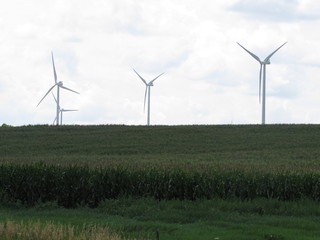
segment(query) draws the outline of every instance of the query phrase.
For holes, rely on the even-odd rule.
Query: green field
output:
[[[54,164],[70,164],[109,167],[119,165],[138,167],[154,166],[162,168],[177,168],[199,169],[211,167],[261,171],[307,171],[320,172],[320,138],[320,125],[249,125],[239,126],[235,125],[219,126],[112,126],[62,126],[58,127],[44,126],[31,126],[8,128],[0,128],[0,146],[1,162],[11,162],[26,163],[42,161]]]
[[[155,238],[155,231],[159,230],[161,239],[320,239],[320,211],[320,125],[282,125],[158,126],[129,126],[107,125],[103,126],[42,126],[0,127],[0,151],[1,221],[35,221],[69,224],[80,227],[84,224],[95,224],[112,228],[124,237]]]

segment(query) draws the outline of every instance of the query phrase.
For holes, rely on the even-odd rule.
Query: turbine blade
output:
[[[53,66],[54,76],[55,83],[57,83],[57,76],[54,62],[53,51],[52,54],[52,62]]]
[[[259,81],[259,104],[261,104],[261,86],[262,72],[262,64],[260,64],[260,68]]]
[[[51,92],[54,99],[56,103],[58,103],[56,98],[54,94]]]
[[[239,43],[237,41],[237,44],[247,52],[260,63],[261,63],[261,62],[260,58],[248,50]]]
[[[73,111],[77,111],[79,110],[69,109],[61,109],[61,112],[68,112]]]
[[[161,73],[161,74],[151,81],[148,83],[151,84],[158,78],[165,73]]]
[[[144,100],[144,113],[145,111],[146,100],[147,96],[148,86],[146,85],[145,93]]]
[[[273,55],[274,54],[282,47],[288,42],[286,42],[283,44],[274,51],[268,56],[266,58],[264,61],[265,62],[269,60]]]
[[[53,122],[53,126],[54,125],[57,119],[57,118],[56,116]]]
[[[44,96],[37,105],[38,108],[39,105],[43,100],[49,93],[57,84],[56,84],[52,86]]]
[[[133,69],[134,71],[145,84],[147,85],[146,81],[138,74],[134,68]]]
[[[68,88],[64,86],[59,86],[62,88],[75,93],[80,94],[80,93]]]
[[[58,102],[54,94],[52,93],[54,92],[51,92],[53,97],[55,101],[58,106],[59,110],[60,109],[60,105],[58,105]]]

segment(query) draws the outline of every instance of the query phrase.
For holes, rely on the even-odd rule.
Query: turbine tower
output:
[[[270,64],[270,58],[283,46],[288,42],[286,42],[283,44],[270,54],[262,61],[261,62],[260,58],[248,50],[239,43],[236,43],[247,52],[255,59],[260,63],[259,83],[259,103],[261,103],[261,89],[262,91],[262,124],[265,124],[265,117],[266,97],[266,65],[269,64]],[[262,83],[261,85],[261,81],[262,79]]]
[[[63,82],[61,81],[58,82],[57,80],[57,76],[54,62],[53,51],[52,53],[52,61],[54,76],[55,84],[51,87],[40,101],[37,106],[39,106],[39,105],[43,100],[50,92],[53,88],[57,87],[57,94],[56,105],[57,103],[56,112],[56,125],[59,125],[60,107],[60,88],[73,92],[79,94],[79,93],[75,91],[64,86],[63,87]]]
[[[133,69],[134,71],[139,77],[143,82],[144,83],[146,87],[145,91],[144,104],[144,109],[145,111],[145,107],[147,96],[148,98],[148,105],[147,120],[147,124],[149,127],[150,123],[150,87],[153,86],[153,82],[162,75],[165,73],[162,73],[148,83],[137,73],[135,69]]]

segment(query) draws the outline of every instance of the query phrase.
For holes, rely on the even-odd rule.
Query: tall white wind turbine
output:
[[[40,101],[37,106],[39,106],[39,105],[43,100],[50,92],[53,88],[57,87],[57,94],[56,105],[57,103],[56,112],[56,125],[60,125],[59,124],[60,117],[59,119],[60,113],[60,88],[73,92],[79,94],[79,93],[75,91],[64,86],[63,87],[63,82],[61,81],[58,82],[57,80],[57,76],[54,62],[53,51],[52,54],[52,61],[54,76],[55,84],[51,87]]]
[[[148,95],[148,105],[147,120],[147,124],[149,127],[150,123],[150,89],[152,85],[153,87],[153,82],[162,75],[165,73],[162,73],[148,83],[137,73],[135,69],[133,69],[134,71],[139,77],[143,82],[144,83],[146,87],[145,91],[144,104],[144,108],[145,110],[145,106],[147,97]]]
[[[59,104],[60,119],[60,125],[62,125],[63,113],[64,112],[77,111],[79,110],[71,109],[64,109],[60,107],[60,106]],[[57,104],[57,100],[53,93],[51,92],[54,99]],[[57,120],[57,117],[56,117],[53,122],[54,125]]]
[[[247,52],[255,59],[260,63],[259,83],[259,101],[261,104],[261,89],[262,91],[262,124],[265,124],[265,115],[266,95],[266,65],[269,64],[270,64],[270,58],[283,46],[288,42],[286,42],[283,44],[270,54],[262,61],[261,62],[260,58],[248,50],[239,43],[237,44]],[[262,79],[262,83],[261,85],[261,81]]]

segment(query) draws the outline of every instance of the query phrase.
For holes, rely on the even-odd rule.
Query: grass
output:
[[[112,232],[106,228],[94,226],[83,226],[79,229],[77,229],[73,226],[69,225],[56,224],[49,222],[44,223],[36,222],[24,222],[16,223],[12,221],[7,221],[0,224],[0,238],[4,240],[30,240],[28,239],[37,240],[84,240],[88,239],[97,240],[121,240],[120,236]]]
[[[49,222],[64,226],[72,226],[76,229],[81,229],[83,225],[105,228],[117,233],[123,238],[128,237],[142,239],[155,239],[156,231],[159,230],[161,239],[177,240],[194,239],[204,240],[217,238],[226,240],[241,239],[246,240],[285,239],[299,240],[303,239],[314,240],[319,239],[320,235],[319,225],[320,217],[319,205],[313,201],[305,200],[290,202],[284,202],[276,200],[257,199],[249,202],[245,201],[215,199],[211,200],[183,201],[174,200],[170,201],[158,201],[151,199],[122,198],[113,200],[105,200],[95,209],[86,208],[68,209],[61,208],[54,204],[39,205],[34,208],[1,208],[0,222],[9,220],[17,222]]]

